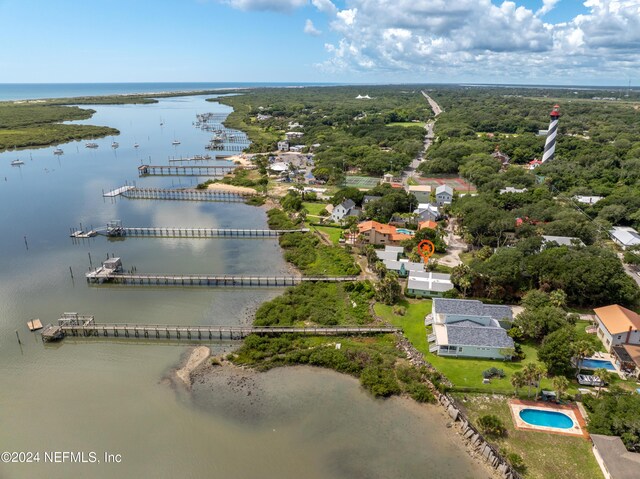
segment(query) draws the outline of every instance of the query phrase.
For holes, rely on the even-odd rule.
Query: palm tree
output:
[[[535,363],[535,375],[534,373],[535,382],[537,382],[538,386],[536,393],[535,399],[537,400],[538,399],[538,395],[541,391],[541,381],[547,374],[547,369],[545,365],[541,363]]]
[[[577,360],[578,366],[578,374],[580,374],[582,365],[584,359],[591,356],[595,353],[595,349],[591,343],[585,340],[581,340],[574,344],[574,354]]]
[[[518,396],[518,392],[520,388],[524,387],[527,383],[527,381],[525,375],[523,371],[515,371],[512,375],[510,381],[515,390],[515,395]]]
[[[535,363],[529,363],[524,366],[522,373],[525,381],[528,388],[527,398],[530,398],[531,387],[535,381],[536,366]]]
[[[558,399],[562,399],[563,394],[565,393],[569,386],[569,381],[563,376],[557,376],[552,379],[553,386],[557,393]]]
[[[598,398],[602,388],[609,376],[609,374],[607,370],[603,368],[599,368],[594,372],[594,376],[598,378],[601,381],[598,387],[597,395],[596,397]]]

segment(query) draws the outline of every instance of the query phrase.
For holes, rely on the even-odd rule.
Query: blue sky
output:
[[[0,82],[141,82],[145,81],[332,82],[450,82],[578,84],[636,84],[640,55],[640,0],[372,0],[127,0],[57,0],[50,2],[27,0],[0,0],[0,45]]]

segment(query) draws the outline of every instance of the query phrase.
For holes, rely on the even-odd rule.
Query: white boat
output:
[[[25,163],[21,160],[18,159],[16,160],[11,161],[11,165],[14,166],[19,166],[24,164]]]
[[[178,145],[182,143],[178,140],[174,140],[173,142],[172,140],[172,145]]]
[[[111,147],[115,149],[119,147],[119,143],[114,141],[113,143],[112,141]]]
[[[86,143],[85,146],[87,148],[98,148],[99,145],[96,143]]]
[[[53,153],[55,154],[53,155],[60,155],[64,154],[64,151],[62,149],[58,148],[56,148]]]

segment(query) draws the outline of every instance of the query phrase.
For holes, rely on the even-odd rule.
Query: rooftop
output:
[[[440,194],[444,192],[449,193],[447,194],[453,195],[453,190],[450,186],[446,185],[440,185],[435,189],[436,194]]]
[[[420,230],[426,228],[432,229],[436,229],[438,225],[437,224],[435,221],[428,220],[428,221],[419,222],[418,225],[418,230]]]
[[[414,270],[410,271],[407,288],[420,291],[444,292],[453,289],[453,285],[450,279],[450,275],[446,274],[429,272],[424,271],[424,266],[420,263],[414,263],[422,266],[422,270]]]
[[[640,454],[628,452],[619,436],[608,436],[597,434],[590,434],[593,443],[604,463],[612,479],[634,479],[638,477],[638,470],[640,467]]]
[[[419,192],[430,193],[432,189],[430,185],[409,185],[408,187],[408,191],[411,192]]]
[[[354,201],[350,199],[345,199],[340,205],[344,207],[344,208],[348,210],[356,206]]]
[[[636,330],[640,329],[640,316],[635,312],[616,304],[594,309],[595,313],[610,334],[617,334],[629,331],[629,328]]]
[[[609,232],[612,236],[622,244],[626,246],[632,246],[640,244],[640,236],[636,230],[630,227],[622,227],[618,226],[612,228]]]
[[[503,348],[513,348],[514,344],[513,340],[502,327],[490,326],[483,326],[471,321],[463,321],[453,324],[438,324],[434,325],[434,330],[438,330],[437,335],[439,345],[475,346],[480,347]]]
[[[435,298],[433,301],[433,310],[439,314],[446,314],[472,316],[487,316],[499,321],[505,318],[512,320],[512,309],[504,305],[489,305],[477,300],[463,300],[455,299]]]
[[[582,240],[576,237],[555,236],[547,235],[542,235],[543,243],[555,242],[559,245],[573,246],[575,244],[579,245],[584,246]]]

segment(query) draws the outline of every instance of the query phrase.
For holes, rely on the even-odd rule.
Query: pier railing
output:
[[[115,237],[133,236],[138,237],[177,237],[200,238],[226,237],[243,238],[270,238],[277,237],[283,234],[298,232],[309,232],[308,228],[280,230],[258,229],[236,229],[214,228],[186,228],[164,227],[118,227],[114,228],[102,228],[95,231],[100,234]]]

